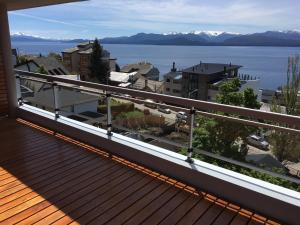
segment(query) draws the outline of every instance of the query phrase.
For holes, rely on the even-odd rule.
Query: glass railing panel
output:
[[[287,127],[278,128],[271,123],[265,123],[265,121],[233,115],[221,113],[198,112],[197,111],[195,120],[193,135],[193,157],[200,160],[253,177],[294,190],[300,191],[300,135],[297,131]],[[259,124],[272,125],[269,127],[259,126]],[[249,125],[250,122],[257,123],[257,126]],[[186,155],[186,151],[181,152]]]
[[[189,130],[185,123],[181,122],[180,127],[178,119],[176,116],[177,112],[170,108],[168,105],[159,103],[149,99],[136,98],[126,95],[113,95],[112,100],[112,118],[113,116],[112,125],[113,131],[128,137],[176,152],[180,152],[182,148],[186,148],[188,146]]]
[[[50,83],[45,80],[32,78],[33,79],[29,78],[19,77],[21,78],[17,78],[17,82],[20,95],[19,104],[25,104],[33,106],[50,112],[54,112],[55,110],[54,97],[54,93],[52,83]]]

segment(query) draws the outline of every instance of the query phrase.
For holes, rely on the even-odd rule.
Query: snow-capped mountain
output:
[[[197,31],[185,32],[171,32],[162,34],[146,33],[139,33],[132,36],[128,36],[102,39],[101,42],[107,44],[138,44],[161,45],[185,45],[220,46],[291,46],[300,47],[300,32],[295,30],[285,31],[268,31],[261,33],[245,34],[241,34],[229,32],[217,31]],[[44,38],[36,36],[28,35],[21,33],[16,33],[11,36],[12,41],[25,41],[38,42],[42,41],[61,42],[72,42],[76,43],[86,41],[86,39],[64,40],[56,40]]]
[[[145,33],[141,33],[128,37],[106,38],[102,39],[102,43],[113,44],[141,44],[164,45],[211,45],[234,46],[300,46],[300,32],[296,31],[268,31],[261,33],[245,34],[241,34],[229,32],[217,31],[203,31],[199,31],[183,32],[172,32],[161,34]]]
[[[53,39],[39,36],[35,35],[31,35],[20,32],[15,33],[11,34],[11,41],[14,42],[72,42],[76,43],[88,41],[87,39]]]

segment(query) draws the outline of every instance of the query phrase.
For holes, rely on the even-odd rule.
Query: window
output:
[[[168,78],[167,77],[166,82],[170,83],[170,79]]]
[[[166,88],[166,91],[169,92],[170,92],[170,88]]]
[[[181,93],[181,91],[177,89],[173,89],[173,93]]]

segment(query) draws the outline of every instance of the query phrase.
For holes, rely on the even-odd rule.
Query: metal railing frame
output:
[[[112,136],[112,126],[111,97],[117,97],[136,101],[140,102],[144,102],[144,100],[115,95],[114,93],[123,94],[127,94],[131,96],[139,97],[145,99],[152,99],[161,102],[179,105],[180,107],[171,105],[169,108],[173,108],[183,110],[190,113],[189,139],[187,159],[186,161],[193,164],[193,134],[195,115],[196,113],[203,116],[214,118],[222,120],[226,120],[252,126],[272,129],[291,133],[300,134],[300,117],[270,112],[266,112],[258,110],[215,103],[166,95],[118,87],[83,81],[73,80],[56,76],[52,76],[41,74],[17,70],[15,70],[17,81],[17,93],[19,104],[22,105],[22,99],[19,86],[21,83],[20,79],[27,79],[39,82],[51,83],[53,88],[55,115],[56,120],[59,116],[59,104],[58,87],[63,87],[98,94],[102,94],[106,96],[107,108],[107,135]],[[266,120],[278,124],[284,124],[289,127],[259,122],[259,120]],[[229,114],[233,114],[258,120],[256,121],[226,115]],[[157,103],[153,103],[159,106],[166,106],[165,104]],[[225,115],[218,114],[213,112],[223,112]]]

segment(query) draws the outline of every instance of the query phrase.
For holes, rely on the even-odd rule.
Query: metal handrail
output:
[[[119,87],[95,83],[88,82],[84,81],[73,80],[65,78],[61,78],[58,76],[53,76],[47,75],[24,71],[19,70],[15,70],[16,74],[26,77],[33,77],[43,79],[49,82],[57,82],[70,84],[80,86],[82,86],[94,89],[98,89],[112,93],[116,93],[127,94],[132,96],[139,97],[147,99],[152,99],[158,101],[181,106],[184,108],[190,109],[194,107],[196,110],[205,111],[209,111],[229,113],[247,117],[254,119],[271,121],[277,123],[282,123],[288,125],[297,130],[300,130],[300,117],[296,116],[289,115],[271,112],[267,112],[258,110],[241,107],[209,102],[198,100],[184,98],[149,92]]]
[[[246,125],[270,129],[297,134],[300,135],[300,129],[294,127],[299,124],[300,117],[291,116],[283,114],[273,113],[226,105],[182,98],[147,92],[112,86],[74,80],[29,72],[14,70],[17,74],[17,86],[20,86],[20,79],[22,79],[50,84],[52,84],[53,90],[55,110],[55,119],[59,118],[60,108],[59,110],[60,103],[59,102],[58,87],[61,87],[94,94],[106,96],[107,106],[107,135],[112,136],[112,123],[111,106],[110,102],[112,97],[114,97],[136,102],[144,103],[146,98],[150,98],[159,101],[154,103],[157,106],[166,106],[163,102],[179,105],[179,106],[172,105],[167,107],[177,111],[183,111],[190,114],[188,153],[186,162],[193,163],[193,140],[194,118],[196,113],[203,116],[213,118],[220,120],[225,120],[240,123]],[[279,174],[263,169],[257,168],[251,165],[201,150],[197,149],[198,153],[227,162],[232,163],[247,168],[252,169],[269,174],[276,177],[284,178],[292,182],[300,184],[300,180]],[[294,125],[293,128],[266,123],[259,121],[251,120],[228,115],[228,113],[243,115],[249,115],[251,111],[256,113],[250,116],[253,119],[257,119],[256,115],[259,115],[259,118],[267,118],[268,122],[272,121],[278,123],[277,118],[285,117],[279,121],[282,123],[285,121],[287,125]],[[211,108],[223,109],[227,114],[220,114],[212,112]],[[18,99],[21,106],[22,103],[22,97],[19,88],[17,88],[19,97]],[[193,107],[189,108],[190,104],[200,102],[200,107]],[[132,97],[115,95],[116,93],[131,94]],[[142,97],[144,99],[135,99],[132,96]],[[202,108],[207,105],[211,107],[209,108]]]

